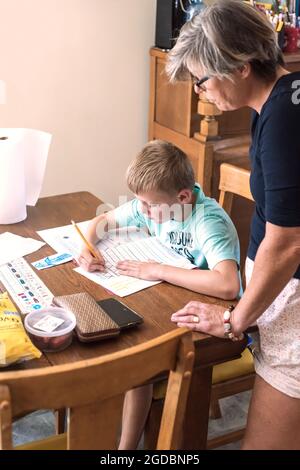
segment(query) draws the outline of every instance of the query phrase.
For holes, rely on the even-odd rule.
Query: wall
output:
[[[0,34],[1,54],[0,78],[6,82],[7,96],[6,104],[0,106],[0,127],[29,127],[48,131],[53,134],[53,138],[42,195],[51,195],[83,190],[87,190],[109,202],[116,203],[120,194],[128,193],[124,179],[124,173],[128,164],[147,139],[149,72],[149,48],[154,44],[155,16],[155,0],[0,0],[1,22]]]

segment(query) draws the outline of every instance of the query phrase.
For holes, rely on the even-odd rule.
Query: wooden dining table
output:
[[[92,343],[80,343],[75,336],[72,343],[65,351],[50,353],[44,353],[40,359],[27,362],[17,367],[26,369],[59,365],[96,357],[115,352],[140,344],[172,330],[177,327],[170,319],[172,313],[183,307],[187,303],[192,300],[221,305],[225,307],[229,304],[216,298],[199,294],[164,282],[138,292],[122,299],[125,304],[143,316],[144,322],[138,327],[125,330],[117,337]],[[246,340],[235,342],[210,336],[205,334],[193,332],[193,338],[196,355],[194,368],[189,395],[183,434],[183,449],[205,449],[207,440],[212,371],[214,365],[238,358],[246,345]],[[101,202],[97,197],[88,192],[78,192],[69,194],[41,198],[35,207],[28,208],[27,220],[13,225],[0,225],[0,233],[9,231],[18,235],[39,239],[36,231],[47,229],[70,224],[71,219],[77,222],[89,220],[96,216],[97,210]],[[116,297],[102,287],[74,271],[74,264],[72,262],[36,273],[55,296],[87,292],[97,300],[101,300],[110,297]],[[55,252],[46,244],[39,251],[25,257],[29,263],[36,261]]]

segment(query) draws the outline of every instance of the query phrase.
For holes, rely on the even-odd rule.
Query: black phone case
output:
[[[121,330],[124,329],[136,326],[140,324],[144,321],[142,316],[137,313],[121,302],[113,298],[102,300],[97,302],[99,306],[103,309],[112,320],[118,325]]]

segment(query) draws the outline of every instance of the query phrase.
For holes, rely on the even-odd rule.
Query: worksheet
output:
[[[117,232],[113,231],[107,233],[97,246],[105,260],[106,271],[104,273],[96,272],[90,273],[86,271],[81,267],[75,268],[75,271],[105,288],[120,297],[124,297],[159,283],[161,281],[148,281],[118,274],[116,266],[119,261],[127,260],[146,261],[153,261],[187,269],[192,269],[196,267],[184,257],[180,255],[171,249],[164,246],[158,238],[149,236],[145,231],[132,228],[123,228]],[[59,227],[55,229],[40,231],[38,233],[53,249],[60,253],[64,252],[69,253],[76,259],[80,252],[83,243],[72,225],[64,227]],[[85,234],[89,221],[77,224],[82,232]]]

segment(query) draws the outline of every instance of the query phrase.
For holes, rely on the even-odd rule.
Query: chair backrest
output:
[[[164,410],[157,445],[157,449],[179,449],[186,404],[194,359],[194,348],[192,340],[192,334],[189,330],[180,328],[146,343],[115,353],[94,359],[64,365],[24,371],[0,372],[0,449],[12,449],[12,420],[14,416],[40,409],[58,409],[65,408],[69,410],[67,429],[67,449],[116,449],[118,432],[120,427],[124,392],[151,380],[154,376],[170,370]]]
[[[250,189],[250,171],[234,165],[226,163],[220,164],[220,177],[219,188],[220,192],[219,203],[224,210],[230,215],[231,213],[233,199],[233,195],[241,196],[249,200],[254,201]],[[242,261],[240,268],[243,288],[246,285],[244,268],[244,264]]]
[[[250,171],[236,166],[231,164],[223,163],[220,167],[220,177],[219,188],[220,192],[219,203],[229,215],[231,211],[233,198],[233,194],[238,195],[253,201],[253,198],[250,189]]]

